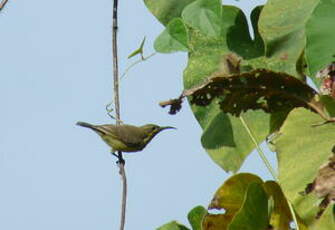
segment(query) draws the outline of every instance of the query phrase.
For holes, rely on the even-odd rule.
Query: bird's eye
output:
[[[158,128],[154,126],[153,128],[152,126],[152,131],[154,131]]]

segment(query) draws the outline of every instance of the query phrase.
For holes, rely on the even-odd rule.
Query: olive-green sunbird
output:
[[[91,129],[101,136],[105,143],[106,143],[112,148],[112,152],[118,151],[125,152],[135,152],[140,151],[161,131],[167,129],[176,129],[173,127],[167,126],[163,127],[153,124],[149,124],[137,127],[137,126],[123,124],[119,125],[108,124],[102,125],[94,125],[84,122],[77,122],[77,125]]]

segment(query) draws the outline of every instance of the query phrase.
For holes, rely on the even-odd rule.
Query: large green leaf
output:
[[[304,30],[306,22],[309,18],[315,6],[321,0],[268,0],[261,13],[259,20],[259,31],[265,43],[265,51],[267,59],[263,62],[268,66],[265,68],[280,72],[285,72],[303,80],[305,76],[297,71],[297,63],[302,56],[306,41],[305,40],[305,34]]]
[[[304,191],[307,184],[312,183],[316,176],[320,166],[327,162],[328,158],[332,153],[331,151],[335,144],[335,124],[331,123],[315,126],[325,121],[319,115],[304,109],[294,109],[289,115],[280,130],[280,134],[274,141],[278,157],[279,171],[279,181],[286,196],[293,204],[295,209],[304,222],[308,225],[314,221],[318,210],[318,199],[313,193],[303,196],[298,193]]]
[[[151,12],[162,24],[167,25],[169,21],[173,19],[173,18],[180,17],[182,12],[185,7],[186,6],[196,0],[144,0],[145,3],[147,7]]]
[[[218,106],[213,103],[205,108],[194,106],[191,107],[197,119],[204,131],[202,138],[202,143],[212,159],[221,167],[225,170],[236,172],[241,166],[244,160],[247,156],[255,147],[239,119],[230,115],[223,114]],[[190,29],[189,36],[189,56],[188,65],[184,72],[184,87],[188,89],[202,82],[207,77],[220,69],[220,63],[224,55],[230,52],[227,43],[226,38],[227,34],[231,27],[236,26],[236,18],[241,12],[238,8],[230,6],[222,6],[222,21],[221,38],[214,38],[206,36],[196,30]],[[269,129],[269,117],[266,113],[259,112],[249,112],[244,115],[245,119],[252,128],[255,136],[261,142],[267,136]]]
[[[256,42],[251,41],[248,32],[246,21],[241,10],[235,7],[229,6],[224,6],[220,7],[220,1],[199,0],[189,5],[184,11],[183,16],[184,20],[188,23],[188,33],[183,28],[183,22],[179,19],[175,19],[171,21],[164,32],[157,39],[155,45],[156,50],[160,52],[168,52],[179,51],[189,49],[189,55],[188,65],[184,73],[184,84],[185,88],[190,88],[199,83],[207,76],[220,69],[220,62],[223,56],[230,52],[227,43],[227,37],[228,31],[231,35],[229,40],[232,47],[237,47],[239,44],[232,41],[238,33],[245,29],[246,38],[243,44],[243,50],[249,50],[244,55],[256,56],[263,52],[258,33]],[[254,145],[238,118],[228,115],[224,115],[219,109],[214,106],[204,109],[192,106],[193,112],[204,130],[202,142],[212,159],[227,171],[232,171],[236,172],[241,166],[247,155],[254,149]],[[260,112],[248,112],[244,117],[250,125],[256,128],[253,132],[259,142],[263,141],[269,130],[268,124],[269,118],[267,114]],[[253,25],[257,23],[259,8],[253,12]],[[213,140],[209,140],[208,136],[209,132],[213,132],[217,138]],[[175,33],[171,30],[176,26]],[[188,42],[187,46],[185,45],[186,37]],[[226,127],[232,127],[231,129],[225,130]],[[222,21],[217,21],[219,16]]]
[[[334,54],[335,56],[335,43],[334,45],[335,37],[334,23],[335,21],[335,0],[322,0],[316,7],[306,25],[306,34],[307,38],[306,51],[306,55],[310,76],[316,84],[320,85],[320,79],[316,79],[315,76],[318,71],[324,68],[333,61],[335,61]]]
[[[185,22],[192,27],[197,29],[201,31],[204,35],[212,37],[217,37],[221,35],[221,28],[222,30],[221,21],[221,0],[197,0],[186,7],[182,13],[182,17]]]
[[[206,108],[202,109],[197,108],[195,114],[198,119],[210,119],[210,120],[205,127],[201,140],[203,146],[214,161],[225,170],[235,172],[238,170],[243,163],[245,159],[255,147],[255,146],[240,119],[234,116],[228,115],[223,113],[219,110],[219,106],[214,103],[206,109],[213,110],[206,114],[199,114],[199,111],[205,112]],[[265,139],[269,131],[269,115],[261,111],[250,111],[241,115],[253,133],[259,143]],[[218,108],[213,108],[214,105]]]
[[[228,230],[262,230],[266,229],[269,223],[268,220],[268,202],[267,195],[264,190],[262,184],[256,183],[251,183],[248,188],[243,205],[236,215],[234,217],[228,227]]]
[[[248,25],[245,14],[241,10],[236,17],[234,26],[229,29],[227,36],[227,42],[229,49],[233,51],[245,59],[249,59],[259,57],[264,55],[264,44],[257,27],[259,17],[262,7],[257,7],[252,11],[251,16],[251,21],[253,26],[254,32],[254,39],[251,38],[249,31]]]
[[[179,51],[188,51],[188,46],[187,41],[188,43],[187,31],[185,26],[183,22],[180,18],[175,18],[170,21],[166,27],[166,28],[156,39],[154,45],[155,50],[158,52],[165,53],[169,53]]]

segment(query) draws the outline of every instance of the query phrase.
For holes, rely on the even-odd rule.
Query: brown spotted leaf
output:
[[[274,113],[282,111],[288,111],[296,107],[305,107],[319,113],[323,118],[327,119],[323,109],[317,101],[318,95],[316,91],[303,82],[287,74],[275,72],[264,69],[257,69],[249,72],[238,74],[227,75],[219,73],[215,73],[201,84],[184,91],[180,97],[176,99],[160,103],[164,106],[171,105],[170,114],[174,114],[180,110],[183,98],[189,96],[191,104],[199,106],[208,106],[215,99],[219,100],[220,108],[223,112],[238,116],[243,112],[250,110],[262,110],[268,113]]]
[[[212,230],[227,229],[227,228],[233,217],[233,216],[228,215],[224,214],[207,214],[204,219],[202,223],[202,229],[205,230]]]
[[[289,207],[288,201],[285,196],[278,182],[270,181],[263,182],[262,179],[255,175],[248,173],[239,173],[229,178],[216,192],[208,208],[210,210],[215,209],[224,211],[222,214],[213,214],[209,212],[203,217],[202,228],[204,230],[239,230],[243,229],[258,230],[288,230],[291,222],[293,221]],[[297,215],[299,229],[303,230],[307,229]]]
[[[245,197],[247,193],[248,189],[250,185],[255,183],[260,184],[264,183],[258,176],[248,173],[240,173],[233,176],[226,180],[222,186],[216,191],[212,200],[208,207],[209,211],[214,209],[219,210],[224,210],[224,214],[213,214],[209,213],[204,217],[202,226],[204,230],[211,230],[228,229],[229,224],[230,224],[236,215],[244,205]]]

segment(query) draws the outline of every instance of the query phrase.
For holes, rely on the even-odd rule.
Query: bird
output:
[[[141,126],[136,126],[125,124],[116,125],[110,124],[98,125],[94,125],[84,122],[76,122],[76,124],[83,127],[88,128],[94,131],[102,138],[105,143],[111,147],[111,152],[114,153],[117,151],[124,152],[135,152],[142,151],[151,140],[160,132],[166,129],[176,129],[175,127],[167,126],[162,127],[154,124],[148,124]]]

